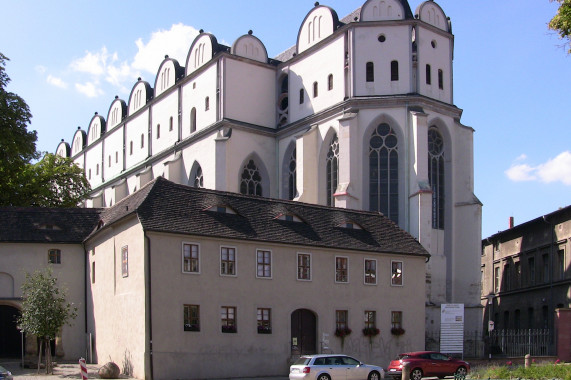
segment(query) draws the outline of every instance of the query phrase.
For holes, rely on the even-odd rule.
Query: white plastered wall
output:
[[[218,121],[217,114],[216,90],[218,85],[217,70],[218,62],[214,62],[205,69],[193,75],[193,79],[185,83],[182,88],[182,140],[190,136],[190,119],[192,107],[196,107],[196,130],[198,131]],[[205,110],[205,99],[208,95],[210,106],[208,111]]]

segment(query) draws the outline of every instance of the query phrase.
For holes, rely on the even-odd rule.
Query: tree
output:
[[[556,1],[560,4],[556,15],[549,21],[548,27],[553,30],[558,32],[560,38],[568,41],[564,44],[568,46],[567,54],[571,54],[571,46],[570,42],[571,32],[571,0],[550,0],[551,2]]]
[[[43,155],[36,150],[37,131],[28,131],[27,126],[30,122],[32,116],[28,106],[24,100],[16,94],[9,92],[5,89],[10,80],[5,70],[5,65],[8,58],[0,52],[0,202],[0,206],[33,206],[56,207],[75,207],[85,198],[91,189],[81,169],[75,165],[71,159],[48,154],[38,163],[32,163]]]
[[[21,315],[18,320],[19,326],[25,333],[36,335],[40,341],[40,348],[38,358],[38,374],[40,366],[42,354],[42,346],[46,348],[45,361],[46,374],[53,373],[51,354],[50,341],[55,339],[58,333],[62,327],[77,316],[77,309],[73,304],[66,302],[66,291],[58,289],[57,280],[53,275],[51,267],[47,267],[40,271],[37,271],[32,274],[26,273],[26,279],[22,287],[23,299]]]

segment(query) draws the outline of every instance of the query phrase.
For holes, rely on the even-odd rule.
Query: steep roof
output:
[[[135,193],[102,212],[102,228],[135,213],[144,230],[180,234],[248,240],[271,243],[293,244],[307,246],[429,256],[428,252],[409,234],[380,213],[334,208],[291,201],[279,200],[197,188],[173,183],[160,176]],[[224,213],[209,210],[218,206],[224,206],[236,213]],[[295,215],[301,222],[281,220],[280,215]],[[362,229],[353,229],[341,227],[347,223],[357,224]]]
[[[86,236],[95,228],[99,219],[99,213],[103,210],[91,208],[60,208],[20,207],[2,207],[0,210],[0,242],[75,243],[81,243]]]

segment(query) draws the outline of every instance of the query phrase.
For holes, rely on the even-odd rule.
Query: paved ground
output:
[[[45,380],[68,379],[81,379],[80,369],[78,363],[72,363],[58,364],[54,369],[54,375],[45,375],[44,370],[40,370],[40,374],[37,374],[37,369],[21,368],[19,360],[1,360],[0,365],[11,371],[15,379],[22,380]],[[88,374],[88,379],[99,379],[98,372],[100,365],[96,364],[87,364]],[[261,377],[253,378],[231,379],[234,380],[288,380],[287,375],[282,377]],[[121,376],[120,379],[129,379],[125,376]],[[227,380],[225,379],[217,379],[220,380]]]

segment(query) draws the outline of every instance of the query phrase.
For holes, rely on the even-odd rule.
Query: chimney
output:
[[[515,217],[511,216],[509,218],[509,229],[513,228],[514,226],[514,218]]]

